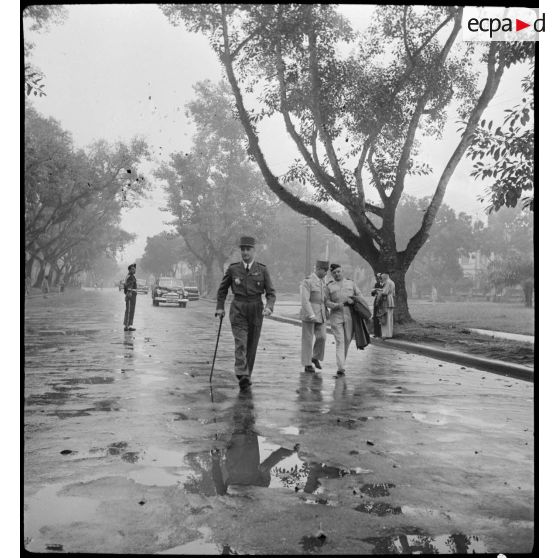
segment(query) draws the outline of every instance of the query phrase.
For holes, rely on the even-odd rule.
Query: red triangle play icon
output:
[[[521,20],[516,18],[516,31],[519,31],[524,29],[530,26],[530,24],[526,23],[525,22]]]

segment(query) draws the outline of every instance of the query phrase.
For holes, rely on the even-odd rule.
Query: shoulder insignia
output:
[[[260,262],[253,262],[257,264],[259,264],[257,265],[264,267],[265,269],[266,265]]]

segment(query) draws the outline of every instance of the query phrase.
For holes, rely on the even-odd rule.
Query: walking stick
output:
[[[222,313],[220,316],[220,320],[217,338],[216,343],[211,371],[210,376],[210,384],[211,384],[214,367],[217,350],[219,341],[222,323],[224,315]]]

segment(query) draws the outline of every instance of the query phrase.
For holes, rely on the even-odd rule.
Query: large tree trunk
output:
[[[395,301],[394,318],[395,323],[401,324],[411,322],[413,321],[408,308],[407,293],[405,279],[406,272],[403,270],[395,270],[390,273],[390,278],[394,281],[396,293]]]

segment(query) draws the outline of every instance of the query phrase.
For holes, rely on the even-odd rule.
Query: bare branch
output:
[[[384,186],[374,165],[372,159],[372,150],[370,150],[368,154],[368,165],[374,181],[374,184],[379,194],[383,204],[386,206],[388,199]]]

